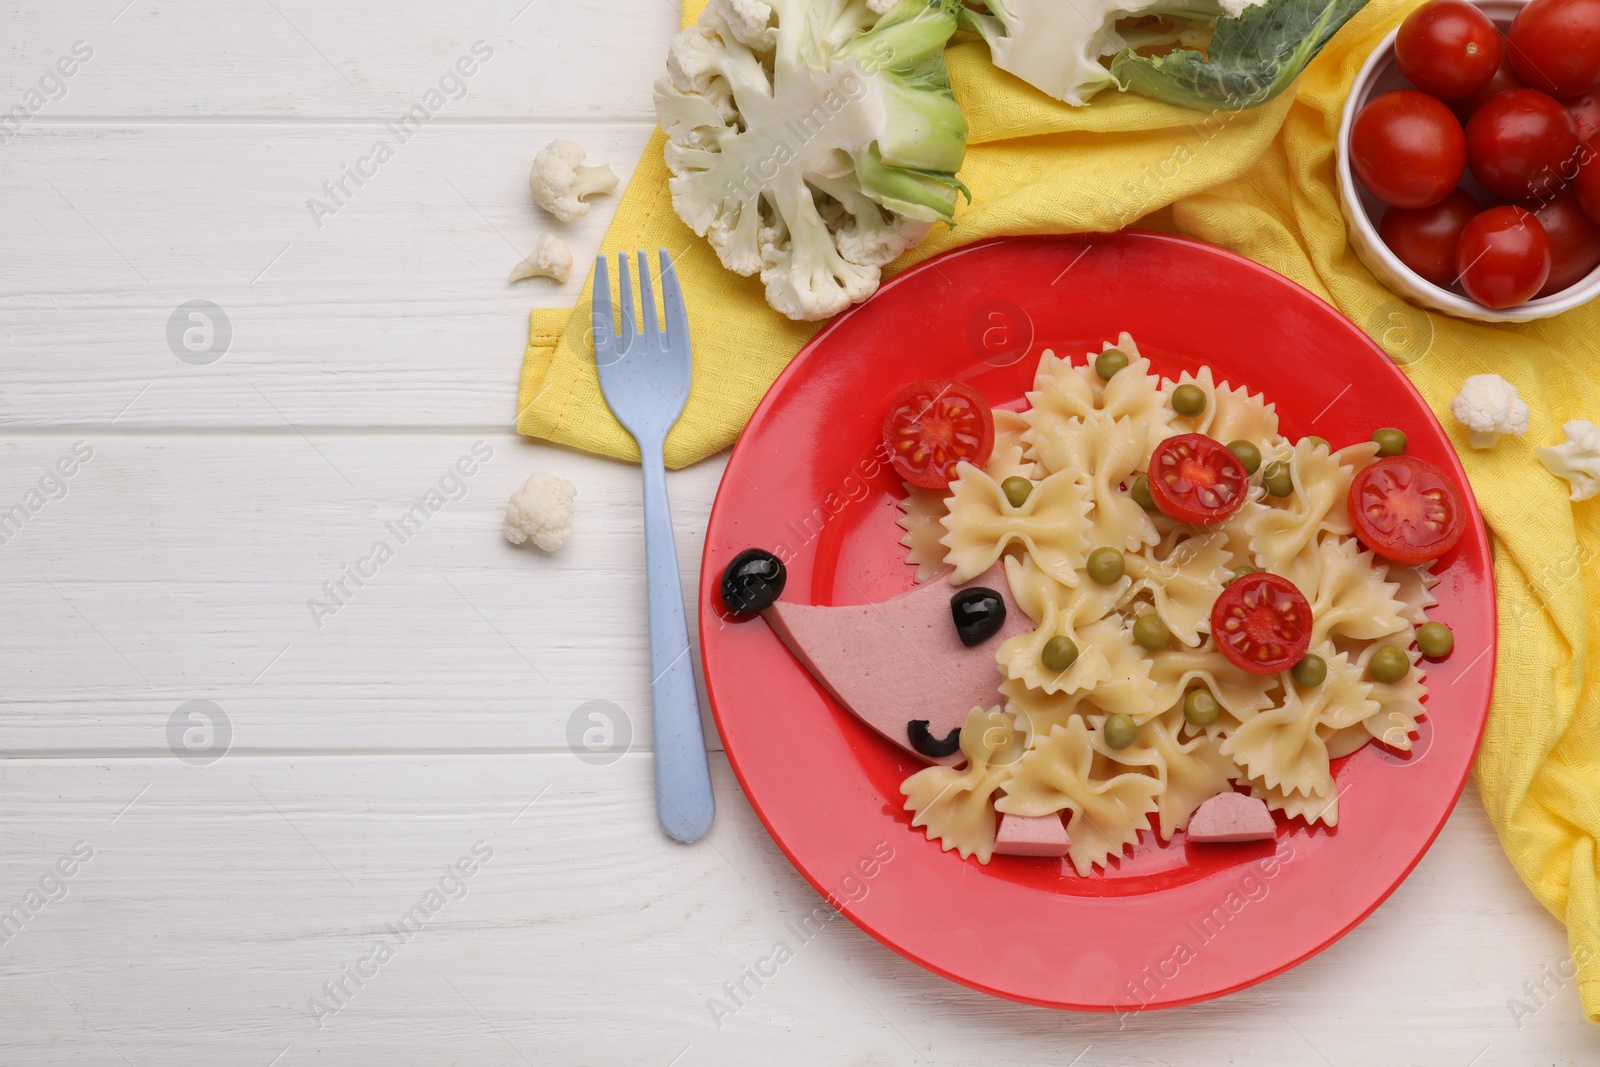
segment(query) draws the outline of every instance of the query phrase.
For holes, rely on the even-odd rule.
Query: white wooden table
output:
[[[1224,1001],[1127,1019],[1058,1013],[989,999],[922,972],[843,921],[832,923],[728,1017],[709,1005],[818,901],[764,833],[717,753],[718,824],[702,845],[674,846],[653,826],[638,481],[635,469],[526,442],[509,433],[528,306],[570,304],[579,288],[503,282],[543,229],[556,228],[582,263],[593,254],[614,200],[567,228],[535,211],[524,183],[532,154],[555,136],[574,137],[626,178],[650,130],[649,89],[679,15],[669,0],[458,0],[450,4],[318,4],[305,0],[43,0],[0,9],[0,110],[16,108],[0,149],[0,481],[0,575],[6,602],[0,655],[0,1061],[9,1064],[437,1064],[956,1063],[1448,1065],[1595,1063],[1600,1047],[1565,979],[1565,934],[1517,882],[1471,790],[1414,876],[1352,935],[1292,972]],[[510,548],[497,531],[506,495],[537,467],[578,484],[578,531],[556,558]],[[719,463],[672,476],[682,571],[694,575]],[[613,704],[632,744],[606,764],[581,761],[569,747],[569,722],[588,701]],[[386,526],[432,488],[454,498],[402,543]],[[438,112],[403,141],[385,126],[419,103]],[[457,485],[446,474],[476,447],[493,454]],[[194,320],[183,306],[199,299],[220,308]]]

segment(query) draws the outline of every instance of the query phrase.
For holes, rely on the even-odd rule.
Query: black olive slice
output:
[[[929,720],[910,720],[907,724],[907,735],[912,746],[918,753],[933,758],[941,758],[955,753],[959,747],[961,728],[953,728],[942,741],[929,734]]]

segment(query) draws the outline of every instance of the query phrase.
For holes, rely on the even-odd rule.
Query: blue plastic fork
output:
[[[692,376],[691,344],[681,288],[667,250],[658,251],[666,329],[660,330],[647,253],[637,252],[642,319],[634,302],[627,253],[618,254],[620,302],[613,310],[607,258],[596,260],[592,308],[595,358],[601,390],[611,411],[637,442],[641,454],[652,682],[653,727],[658,818],[666,834],[681,842],[693,842],[709,831],[715,808],[700,715],[665,480],[664,440],[684,409]]]

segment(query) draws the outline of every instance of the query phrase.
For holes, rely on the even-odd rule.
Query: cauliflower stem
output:
[[[966,192],[956,175],[965,155],[967,124],[949,89],[942,51],[958,22],[958,0],[712,0],[698,23],[673,39],[666,76],[654,87],[657,113],[668,141],[665,153],[674,208],[687,225],[710,243],[725,267],[742,275],[760,274],[769,304],[792,319],[828,318],[876,291],[881,267],[921,240],[932,223],[952,220],[958,194]]]

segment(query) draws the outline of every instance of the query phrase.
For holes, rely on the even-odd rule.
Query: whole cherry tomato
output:
[[[1502,36],[1486,15],[1466,0],[1432,0],[1411,13],[1400,25],[1394,45],[1395,61],[1401,72],[1417,89],[1444,100],[1453,100],[1473,93],[1489,83],[1502,59]]]
[[[1535,215],[1520,207],[1504,204],[1482,212],[1469,222],[1458,244],[1455,262],[1462,286],[1470,297],[1486,307],[1502,309],[1524,302],[1538,293],[1549,277],[1552,260],[1550,240]]]
[[[1502,53],[1499,65],[1490,79],[1485,85],[1474,92],[1459,99],[1451,101],[1449,106],[1463,123],[1467,122],[1471,116],[1483,103],[1507,89],[1524,87],[1511,68],[1509,60],[1509,45],[1502,34],[1500,38],[1502,46]]]
[[[1600,138],[1600,90],[1596,90],[1575,98],[1564,101],[1577,126],[1580,141],[1586,144],[1592,143],[1596,138]]]
[[[1456,277],[1456,250],[1461,234],[1470,220],[1480,211],[1479,206],[1470,194],[1458,188],[1437,204],[1418,209],[1388,208],[1377,230],[1385,244],[1406,266],[1431,283],[1441,286],[1449,286]]]
[[[1600,0],[1532,0],[1515,17],[1507,34],[1510,45],[1510,61],[1516,74],[1528,86],[1561,98],[1578,96],[1600,86]]]
[[[1542,297],[1564,290],[1587,275],[1600,265],[1600,226],[1585,213],[1572,190],[1564,190],[1537,206],[1533,212],[1547,234],[1551,246],[1552,264],[1548,279],[1536,295]]]
[[[1441,101],[1414,90],[1397,90],[1379,96],[1366,104],[1353,122],[1349,146],[1352,171],[1363,186],[1388,206],[1419,209],[1441,201],[1457,186],[1465,170],[1466,142],[1459,121]]]
[[[1466,127],[1467,158],[1473,174],[1490,191],[1502,197],[1519,200],[1546,195],[1562,185],[1564,169],[1570,173],[1571,160],[1578,147],[1577,125],[1570,112],[1554,98],[1532,89],[1512,89],[1493,97],[1473,114]]]
[[[1591,219],[1600,222],[1600,157],[1584,162],[1580,167],[1573,187],[1580,206]]]

